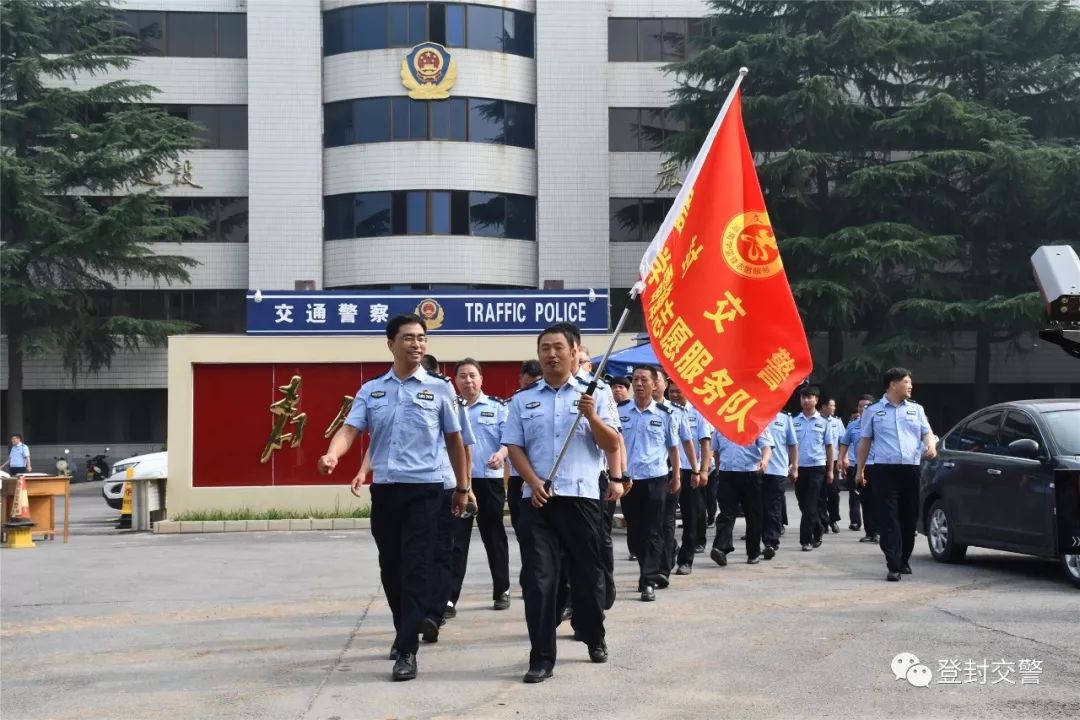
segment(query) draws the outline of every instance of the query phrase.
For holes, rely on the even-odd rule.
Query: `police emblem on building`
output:
[[[441,100],[449,97],[449,90],[455,85],[457,74],[456,61],[442,45],[430,41],[415,46],[403,60],[401,66],[401,82],[408,90],[409,97],[418,100]]]
[[[415,313],[424,319],[428,331],[437,330],[442,326],[444,319],[444,311],[438,301],[434,299],[429,298],[421,301],[415,309]]]

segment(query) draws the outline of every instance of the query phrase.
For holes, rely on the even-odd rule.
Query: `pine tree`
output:
[[[180,240],[203,229],[202,220],[170,216],[155,184],[145,184],[175,162],[179,153],[196,147],[196,126],[148,104],[157,89],[123,80],[86,85],[93,76],[129,66],[136,51],[134,39],[117,35],[111,7],[103,0],[4,0],[0,20],[0,102],[0,177],[2,317],[8,352],[8,428],[19,429],[23,422],[22,379],[24,357],[57,352],[72,375],[107,367],[117,349],[164,343],[168,335],[188,329],[188,324],[111,315],[100,300],[121,279],[140,277],[166,283],[187,281],[192,259],[154,252],[148,243]]]

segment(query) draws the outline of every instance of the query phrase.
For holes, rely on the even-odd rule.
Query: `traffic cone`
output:
[[[128,467],[126,474],[128,480],[124,483],[121,513],[120,519],[116,526],[116,529],[132,529],[132,494],[133,490],[130,478],[134,477],[134,468]]]
[[[27,488],[25,477],[21,475],[17,479],[16,491],[13,499],[11,517],[5,524],[7,535],[6,547],[16,549],[35,547],[30,529],[36,525],[31,519]]]

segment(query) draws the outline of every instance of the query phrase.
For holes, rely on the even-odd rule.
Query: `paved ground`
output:
[[[515,596],[509,612],[492,612],[480,541],[476,537],[461,609],[437,645],[421,648],[419,680],[403,684],[389,683],[391,622],[378,582],[374,545],[367,531],[182,536],[110,533],[108,511],[97,484],[76,486],[76,534],[68,545],[41,542],[35,550],[0,552],[2,663],[0,713],[5,720],[126,718],[347,720],[353,718],[662,718],[677,717],[830,718],[1080,718],[1080,594],[1066,584],[1056,563],[973,549],[965,566],[944,566],[931,561],[921,536],[913,562],[915,575],[887,585],[879,552],[845,529],[813,553],[792,552],[791,532],[777,559],[767,563],[719,568],[700,555],[693,575],[680,578],[651,605],[635,600],[633,564],[626,561],[622,535],[616,538],[620,599],[609,615],[610,664],[589,664],[584,646],[564,638],[554,679],[535,687],[520,683],[529,652],[521,601]],[[902,651],[915,653],[935,676],[929,688],[894,679],[890,660]],[[991,667],[967,684],[941,685],[939,667],[946,659],[982,663]],[[1017,670],[994,662],[1042,661],[1038,684],[1021,684]]]

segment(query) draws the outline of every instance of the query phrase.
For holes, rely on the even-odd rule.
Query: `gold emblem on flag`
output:
[[[767,212],[746,212],[735,216],[727,225],[723,234],[723,254],[726,262],[733,271],[742,276],[751,279],[767,279],[781,272],[783,268],[779,253],[775,236]]]

